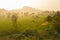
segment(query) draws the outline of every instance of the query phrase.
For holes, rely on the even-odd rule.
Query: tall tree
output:
[[[60,11],[57,11],[53,18],[55,21],[54,25],[56,30],[57,30],[58,33],[60,33]]]

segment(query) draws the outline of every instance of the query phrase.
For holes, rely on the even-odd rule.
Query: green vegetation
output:
[[[29,14],[28,13],[26,14],[22,17],[20,15],[20,17],[15,14],[10,17],[9,18],[9,14],[8,17],[4,18],[6,17],[2,17],[0,20],[0,40],[60,40],[60,12],[58,11],[56,12],[55,13],[53,17],[52,17],[48,14],[50,13],[44,13],[40,15],[36,15],[32,14],[33,16],[30,15],[31,16],[28,16]],[[42,25],[43,24],[45,25]],[[27,14],[28,14],[28,15],[27,15]]]

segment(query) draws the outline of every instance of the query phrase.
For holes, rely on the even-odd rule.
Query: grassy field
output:
[[[47,14],[43,14],[42,16],[37,17],[33,16],[35,17],[31,16],[26,16],[20,17],[22,16],[18,17],[17,23],[16,21],[16,24],[14,24],[12,20],[10,19],[12,18],[5,17],[7,18],[4,17],[0,18],[0,40],[60,40],[58,36],[58,38],[54,38],[58,35],[57,31],[56,33],[52,24],[42,25],[43,22],[44,24],[46,17],[50,14],[45,15]],[[15,25],[17,26],[14,26]]]

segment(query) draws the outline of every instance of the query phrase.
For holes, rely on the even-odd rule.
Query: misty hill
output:
[[[9,10],[4,9],[0,9],[0,16],[5,15],[9,13]]]
[[[18,13],[16,14],[20,13],[18,14],[26,13],[33,14],[31,13],[37,14],[42,16],[47,15],[55,15],[53,13],[55,12],[51,11],[43,11],[39,9],[31,8],[33,7],[24,6],[23,8],[17,9],[12,10],[0,9],[0,15],[4,15],[9,14],[7,15],[12,14]]]
[[[24,7],[20,9],[12,10],[14,12],[19,12],[20,13],[21,12],[26,13],[24,12],[33,13],[38,13],[43,11],[30,7],[24,6]]]

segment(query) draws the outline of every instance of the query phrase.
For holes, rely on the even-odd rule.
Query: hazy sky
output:
[[[25,6],[29,6],[35,8],[45,10],[60,10],[60,0],[0,0],[0,8],[8,9],[8,10],[21,8]]]

